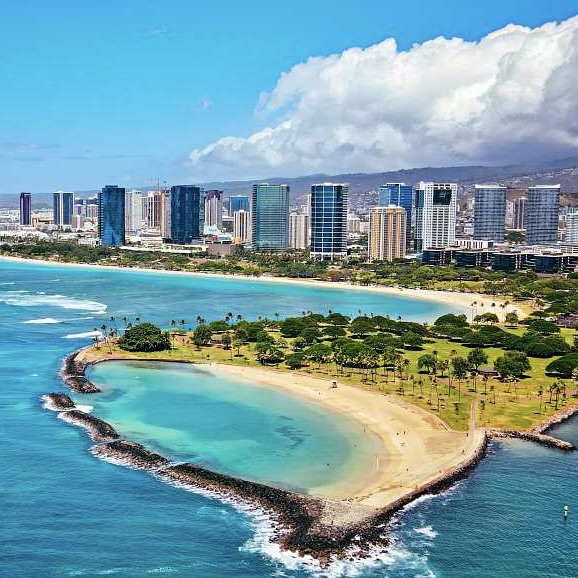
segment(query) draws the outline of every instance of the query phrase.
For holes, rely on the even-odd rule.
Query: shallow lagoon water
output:
[[[340,487],[354,484],[362,471],[371,476],[379,443],[360,423],[291,395],[229,376],[213,366],[192,365],[175,363],[125,361],[101,363],[89,369],[88,377],[104,391],[89,398],[95,414],[113,425],[122,436],[140,442],[176,462],[193,462],[223,473],[306,493],[317,493],[321,487],[333,485],[338,479]],[[76,397],[80,403],[87,397]]]
[[[168,326],[170,319],[220,318],[229,311],[252,319],[259,315],[294,314],[306,309],[389,314],[396,317],[433,319],[446,310],[437,304],[397,300],[374,293],[266,283],[202,277],[189,278],[156,274],[0,262],[0,489],[0,575],[36,578],[117,576],[135,578],[164,574],[193,578],[255,578],[274,577],[303,578],[321,573],[312,566],[278,551],[269,543],[270,527],[265,518],[211,498],[166,485],[146,473],[120,467],[94,458],[90,452],[91,443],[84,432],[59,420],[41,406],[40,397],[47,392],[63,390],[58,371],[62,359],[69,351],[90,343],[90,337],[64,338],[87,333],[114,317],[137,316]],[[376,552],[372,561],[335,563],[324,574],[373,578],[572,578],[578,575],[578,497],[578,455],[561,453],[526,443],[513,441],[492,445],[490,453],[472,475],[445,494],[420,500],[402,513],[391,534],[393,546],[386,552]],[[578,443],[578,420],[572,420],[557,429],[562,437]],[[570,518],[563,522],[562,504],[570,504]]]

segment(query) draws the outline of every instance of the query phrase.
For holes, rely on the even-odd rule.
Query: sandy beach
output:
[[[297,279],[265,275],[254,277],[236,274],[229,274],[162,270],[137,267],[123,267],[75,263],[66,263],[36,259],[26,259],[18,257],[0,256],[0,260],[4,260],[25,263],[35,263],[43,265],[78,268],[85,267],[100,269],[112,269],[143,272],[156,274],[201,277],[212,277],[239,280],[252,283],[277,283],[310,286],[321,288],[355,291],[369,291],[394,296],[439,303],[461,311],[467,315],[468,321],[472,321],[473,316],[488,312],[495,313],[501,321],[505,312],[516,312],[520,319],[525,318],[532,309],[529,303],[515,303],[503,296],[493,296],[476,293],[395,287],[390,287],[375,285],[358,285],[348,282],[332,282],[308,279]],[[501,305],[507,303],[507,308],[502,310]]]
[[[330,381],[302,375],[257,368],[233,366],[218,364],[218,370],[233,376],[266,386],[281,389],[318,404],[357,420],[379,437],[382,443],[381,453],[376,458],[376,468],[371,472],[365,472],[356,488],[340,486],[339,481],[329,487],[319,489],[323,497],[355,503],[372,508],[384,508],[406,494],[446,476],[477,453],[484,440],[483,430],[472,429],[468,432],[450,431],[445,424],[434,415],[417,407],[379,393],[342,384],[333,388]]]

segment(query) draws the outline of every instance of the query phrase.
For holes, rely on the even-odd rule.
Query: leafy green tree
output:
[[[332,312],[326,318],[327,323],[337,326],[344,327],[348,327],[350,320],[350,318],[340,313]]]
[[[329,339],[336,339],[346,335],[346,331],[343,327],[330,325],[324,328],[323,331],[324,335]]]
[[[501,375],[502,379],[506,380],[511,377],[521,378],[525,371],[529,371],[531,369],[531,365],[526,354],[522,352],[513,351],[511,352],[507,352],[502,356],[497,358],[494,363],[494,369]]]
[[[360,316],[352,320],[349,329],[352,335],[357,338],[362,338],[366,336],[375,330],[375,325],[373,321],[368,317],[364,316]]]
[[[126,351],[137,352],[150,352],[167,350],[171,348],[170,341],[167,333],[162,331],[159,327],[151,323],[139,323],[139,324],[127,329],[119,339],[118,344],[120,348]]]
[[[286,358],[283,352],[274,342],[268,341],[260,341],[255,344],[256,359],[262,364],[279,364]]]
[[[306,327],[300,332],[299,337],[303,338],[307,344],[312,344],[321,339],[323,336],[319,330],[315,327]]]
[[[215,333],[224,332],[228,331],[230,328],[227,322],[223,320],[217,320],[208,324],[209,329],[213,332]]]
[[[470,366],[475,368],[476,372],[480,366],[488,362],[488,356],[483,350],[479,348],[475,348],[468,353],[467,357],[467,361]]]
[[[304,351],[305,357],[318,364],[319,366],[328,362],[331,358],[333,352],[331,347],[329,345],[322,343],[318,343],[311,346]]]
[[[282,336],[291,338],[296,337],[307,327],[306,323],[304,322],[302,318],[294,317],[288,317],[281,322],[279,326],[280,332]]]
[[[222,336],[221,341],[223,346],[226,350],[230,349],[232,343],[232,339],[231,335],[229,331],[226,331]]]
[[[546,366],[545,372],[550,375],[558,375],[563,378],[570,378],[573,376],[573,372],[578,369],[578,353],[569,353],[553,361]]]
[[[448,313],[438,318],[434,321],[434,325],[439,326],[449,325],[456,327],[468,327],[469,325],[467,320],[467,316],[464,314],[455,315],[455,314]]]
[[[527,323],[528,330],[543,335],[550,335],[556,333],[560,333],[560,329],[555,323],[542,319],[530,319]]]
[[[422,336],[415,333],[410,330],[402,335],[401,339],[403,343],[406,348],[416,350],[421,348],[425,340]]]
[[[516,326],[519,322],[519,318],[518,314],[514,311],[510,311],[512,312],[508,312],[505,316],[505,323],[511,326]]]
[[[288,355],[285,359],[285,363],[289,368],[294,370],[303,367],[305,364],[305,356],[301,353],[293,353]]]
[[[438,366],[438,359],[432,354],[427,353],[422,355],[418,358],[417,363],[418,370],[426,369],[429,374],[435,374]]]
[[[204,323],[200,323],[194,331],[191,339],[194,344],[198,349],[209,344],[212,336],[212,332],[210,328],[206,325]]]

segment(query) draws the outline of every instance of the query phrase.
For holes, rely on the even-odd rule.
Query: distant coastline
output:
[[[335,282],[312,279],[298,279],[264,274],[257,276],[208,272],[177,271],[164,269],[141,267],[122,267],[114,265],[110,265],[83,263],[66,263],[57,261],[0,255],[0,260],[25,263],[34,263],[42,265],[78,268],[85,267],[92,269],[123,270],[181,276],[210,277],[241,280],[251,282],[279,283],[324,288],[337,288],[341,290],[362,291],[369,291],[386,295],[424,301],[439,303],[461,311],[470,316],[474,307],[479,311],[490,312],[498,312],[497,306],[508,302],[508,311],[517,313],[520,320],[527,317],[531,307],[527,304],[514,303],[504,296],[493,296],[479,293],[426,289],[421,289],[375,285],[361,285],[346,281],[339,281]]]

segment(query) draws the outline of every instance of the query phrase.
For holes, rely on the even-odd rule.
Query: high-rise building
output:
[[[56,226],[61,228],[66,226],[70,226],[72,222],[74,199],[74,193],[70,192],[59,191],[54,193],[53,194],[53,221]]]
[[[238,244],[250,243],[251,241],[252,230],[251,223],[251,213],[242,209],[235,211],[233,219],[234,219],[233,228],[233,238],[235,243]]]
[[[136,190],[132,190],[125,193],[125,233],[130,236],[135,236],[140,234],[142,230],[143,220],[142,216],[143,198],[142,191]]]
[[[499,242],[503,242],[505,237],[506,197],[506,187],[497,185],[475,185],[474,225],[473,239],[478,240],[485,240]]]
[[[94,222],[98,220],[98,196],[88,197],[85,207],[86,218]]]
[[[422,182],[415,186],[415,250],[419,252],[431,247],[445,247],[451,245],[455,242],[455,235],[457,200],[457,185],[453,183]]]
[[[86,215],[86,205],[84,199],[79,197],[75,197],[74,200],[73,211],[73,215],[76,216],[81,217],[85,217]]]
[[[527,192],[526,211],[526,244],[532,245],[549,244],[556,243],[558,239],[559,205],[560,185],[547,185],[539,186],[529,187]]]
[[[513,229],[522,230],[526,228],[526,205],[527,197],[517,197],[513,202]]]
[[[31,193],[25,192],[20,193],[19,216],[19,221],[21,226],[31,226],[32,222],[31,201]]]
[[[310,240],[309,237],[310,226],[309,224],[310,218],[308,214],[301,214],[296,212],[292,212],[289,217],[289,247],[292,249],[306,249],[309,245]]]
[[[240,210],[250,212],[250,200],[248,196],[244,195],[231,195],[229,198],[229,215],[234,217],[234,213]]]
[[[204,209],[204,225],[208,227],[216,227],[220,229],[222,228],[222,213],[223,209],[222,200],[222,191],[216,190],[210,190],[205,192]]]
[[[252,223],[252,242],[255,249],[260,250],[282,251],[287,249],[289,245],[289,186],[285,184],[264,184],[254,184],[251,203]]]
[[[169,238],[171,233],[170,212],[170,191],[161,189],[149,192],[145,198],[143,195],[143,223],[149,232],[155,232],[164,238]]]
[[[125,243],[125,189],[114,185],[106,185],[98,195],[98,233],[102,245],[121,245]]]
[[[170,237],[172,242],[178,244],[189,244],[195,241],[200,241],[203,235],[204,215],[204,192],[201,187],[194,185],[177,185],[171,187],[170,193],[171,209],[171,220]]]
[[[347,226],[348,204],[348,184],[323,183],[312,185],[311,190],[311,258],[331,259],[347,255]]]
[[[404,208],[400,206],[392,205],[385,207],[373,207],[370,213],[368,243],[368,256],[369,260],[390,261],[394,259],[403,258],[406,253],[406,236],[407,232],[406,223],[407,216]]]
[[[578,209],[574,209],[569,211],[566,216],[566,228],[565,243],[571,245],[578,245]]]
[[[388,183],[380,187],[379,192],[379,207],[386,207],[390,205],[402,206],[406,212],[406,247],[408,251],[411,246],[412,238],[412,221],[414,200],[413,202],[414,194],[413,187],[404,183]]]

